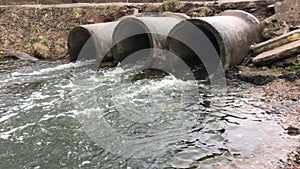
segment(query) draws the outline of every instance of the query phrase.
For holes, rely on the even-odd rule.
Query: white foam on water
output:
[[[178,79],[173,76],[166,76],[166,77],[159,81],[155,81],[154,83],[151,83],[142,87],[142,92],[143,90],[154,91],[160,91],[162,89],[169,90],[175,87],[177,89],[188,89],[192,87],[195,87],[196,83],[195,81],[184,81],[180,79]]]
[[[42,117],[39,121],[39,122],[46,121],[50,119],[62,117],[69,117],[76,118],[75,114],[70,112],[71,113],[66,112],[68,113],[62,113],[53,115],[49,115],[47,114]]]
[[[121,74],[126,72],[127,71],[119,67],[117,67],[113,69],[110,69],[110,71],[106,71],[104,72],[104,76],[108,77],[113,76],[117,76],[115,75]]]
[[[18,113],[11,113],[6,115],[5,115],[0,118],[0,123],[1,123],[11,118],[12,117],[16,116]]]
[[[34,123],[29,123],[23,126],[20,126],[12,129],[5,132],[1,132],[0,134],[0,138],[4,139],[8,139],[11,135],[13,133],[19,130],[21,130],[30,126],[32,126],[36,124]]]
[[[34,92],[31,94],[31,98],[34,99],[45,99],[51,96],[49,95],[43,95],[42,92]]]
[[[83,161],[80,166],[80,167],[93,163],[91,161]]]
[[[73,115],[76,117],[77,117],[81,115],[88,115],[88,116],[94,113],[101,114],[103,114],[104,110],[104,109],[97,107],[99,108],[87,108],[83,110],[79,111],[80,110],[73,110],[68,112],[75,114]],[[101,115],[100,119],[102,117]]]
[[[114,98],[118,100],[117,102],[121,101],[122,99],[124,100],[128,100],[128,98],[134,99],[136,97],[140,98],[140,96],[144,95],[148,96],[147,97],[143,99],[150,99],[148,98],[157,99],[159,98],[162,99],[165,97],[168,97],[169,94],[166,94],[165,92],[169,93],[169,91],[172,91],[178,93],[183,93],[187,90],[195,89],[197,86],[197,82],[195,81],[184,81],[180,79],[178,79],[173,76],[167,76],[162,79],[157,81],[155,80],[150,80],[152,81],[146,83],[138,84],[140,82],[134,82],[137,84],[133,84],[129,82],[128,84],[119,84],[120,88],[114,93],[113,94],[113,100]],[[159,100],[163,102],[165,100]]]
[[[34,71],[29,73],[15,72],[12,73],[12,76],[28,76],[41,75],[57,71],[62,70],[73,68],[77,68],[83,66],[88,65],[94,62],[90,61],[88,61],[82,62],[78,61],[80,62],[74,62],[76,63],[71,62],[69,63],[63,64],[53,67],[46,68]]]

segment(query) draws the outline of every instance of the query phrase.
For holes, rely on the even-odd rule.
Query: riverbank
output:
[[[268,110],[267,114],[271,116],[279,116],[278,122],[290,137],[295,139],[299,141],[300,117],[300,78],[293,81],[286,81],[288,80],[278,78],[272,82],[265,85],[255,85],[247,83],[242,82],[236,83],[232,83],[235,87],[239,87],[246,88],[252,93],[262,94],[262,102],[266,104],[259,106],[261,108]],[[273,168],[290,169],[299,169],[300,165],[300,144],[299,147],[293,151],[288,154],[286,159],[282,159],[279,163],[281,165]],[[283,72],[274,72],[272,73],[279,74]],[[279,152],[282,150],[278,150]]]
[[[51,60],[64,59],[68,59],[67,46],[67,39],[69,31],[74,27],[80,25],[113,21],[123,16],[130,15],[136,13],[162,13],[166,11],[185,13],[190,16],[211,16],[219,13],[225,10],[232,9],[239,9],[244,10],[253,14],[261,20],[274,14],[274,9],[270,8],[269,5],[273,4],[275,0],[270,1],[238,2],[233,3],[229,2],[196,2],[192,3],[175,1],[165,1],[165,3],[153,3],[149,4],[135,3],[123,4],[125,3],[99,4],[78,3],[74,4],[44,5],[27,5],[5,6],[0,6],[0,45],[0,51],[9,50],[15,50],[24,52],[32,56],[42,59]]]

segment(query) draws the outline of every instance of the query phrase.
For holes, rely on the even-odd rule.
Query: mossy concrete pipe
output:
[[[112,50],[111,50],[113,46],[112,35],[115,28],[118,24],[121,21],[117,20],[119,21],[112,22],[84,25],[78,26],[72,29],[69,34],[68,39],[68,50],[71,60],[72,61],[76,61],[78,59],[101,59],[101,61],[112,61],[113,59],[112,54]],[[83,58],[78,58],[79,56]]]
[[[132,17],[127,17],[120,22],[115,29],[113,33],[113,41],[117,43],[113,53],[116,60],[120,62],[128,56],[135,52],[145,49],[157,48],[162,49],[166,49],[166,42],[167,36],[172,28],[178,23],[183,20],[186,19],[184,15],[168,15],[165,17],[138,17],[130,16]],[[150,53],[144,55],[144,57],[149,57]]]
[[[194,18],[186,20],[180,22],[170,31],[167,42],[169,50],[179,57],[184,61],[189,63],[191,67],[192,66],[196,66],[192,64],[200,64],[196,60],[199,58],[191,48],[187,45],[181,42],[183,41],[188,42],[193,40],[193,43],[199,44],[199,48],[206,50],[205,44],[201,43],[199,38],[198,43],[197,40],[194,31],[190,31],[188,28],[191,24],[198,28],[201,32],[205,34],[216,51],[217,51],[219,59],[222,63],[224,70],[228,70],[234,66],[241,63],[248,54],[251,45],[262,41],[260,23],[258,19],[254,16],[246,12],[238,10],[229,10],[223,12],[216,16],[208,17],[204,17]],[[203,56],[208,58],[211,56]]]

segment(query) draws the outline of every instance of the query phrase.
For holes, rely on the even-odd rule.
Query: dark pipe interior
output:
[[[70,33],[70,34],[68,38],[68,44],[69,54],[72,62],[77,60],[80,53],[82,49],[91,36],[91,35],[87,30],[80,28],[79,28]],[[90,58],[95,58],[95,49],[90,49],[93,50],[89,52],[94,54],[94,56],[84,56]]]
[[[186,63],[191,67],[197,66],[202,63],[199,58],[194,51],[192,51],[189,47],[179,40],[169,37],[171,39],[169,44],[169,48],[172,52],[178,56]],[[220,48],[217,40],[213,34],[208,30],[204,28],[200,27],[197,27],[201,30],[202,30],[209,40],[211,42],[218,53],[219,57],[220,55]],[[187,35],[188,37],[192,37],[194,35]],[[194,32],[186,32],[186,34],[190,33],[191,34]]]
[[[117,43],[114,47],[114,53],[120,62],[133,53],[143,49],[147,49],[151,48],[151,43],[149,37],[149,35],[144,32],[148,32],[141,26],[133,22],[126,23],[126,26],[122,27],[119,31],[119,33],[117,39],[122,41]],[[149,55],[147,56],[141,56],[141,58],[145,58],[149,57]],[[134,35],[129,37],[128,36],[128,35]]]
[[[97,45],[99,45],[99,44],[95,44],[94,40],[90,37],[92,36],[90,32],[84,28],[78,27],[80,28],[75,28],[70,34],[68,38],[68,47],[71,60],[72,61],[80,60],[84,60],[99,59],[97,56],[97,50],[101,50],[101,48],[97,48]],[[101,62],[115,62],[111,56],[111,50],[106,53],[106,55],[102,58]],[[79,57],[78,59],[79,55],[81,55],[80,58]]]
[[[206,78],[208,74],[201,60],[193,50],[185,44],[179,40],[169,37],[170,40],[168,45],[171,52],[182,59],[191,69],[194,75],[197,79],[201,79]],[[198,26],[199,29],[206,35],[210,42],[211,42],[218,53],[219,57],[220,55],[220,48],[217,40],[213,34],[207,29]],[[186,37],[190,37],[193,38],[193,32],[186,32]]]
[[[198,26],[198,30],[199,28],[207,37],[213,45],[216,50],[217,51],[219,56],[220,56],[220,47],[218,42],[216,38],[208,29],[201,27]]]

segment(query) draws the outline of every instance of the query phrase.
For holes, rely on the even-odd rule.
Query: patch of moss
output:
[[[292,71],[300,69],[300,62],[293,62],[293,64],[285,68],[287,69],[285,70]]]
[[[116,54],[119,56],[121,56],[124,52],[125,50],[121,44],[117,44],[115,50],[116,50]]]

